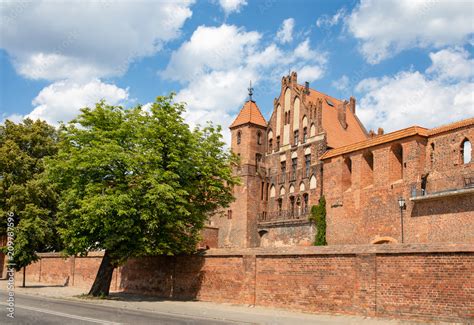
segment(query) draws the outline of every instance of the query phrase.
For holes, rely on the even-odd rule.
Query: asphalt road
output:
[[[99,305],[94,305],[93,303],[51,299],[40,297],[17,294],[15,296],[15,319],[7,317],[7,306],[5,302],[0,302],[0,324],[49,324],[62,325],[69,324],[73,325],[80,324],[104,324],[108,325],[117,324],[132,324],[136,325],[147,324],[186,324],[190,325],[237,324],[233,322],[200,317],[196,318],[181,315],[161,313],[154,313],[142,311],[136,311]]]

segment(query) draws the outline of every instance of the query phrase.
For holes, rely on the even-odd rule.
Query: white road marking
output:
[[[31,306],[17,305],[16,303],[15,308],[25,309],[42,313],[50,314],[53,315],[67,318],[79,320],[95,323],[107,325],[119,325],[122,323],[111,322],[109,321],[92,318],[75,315],[58,312],[40,308],[30,307]],[[0,305],[8,305],[5,303],[0,303]]]

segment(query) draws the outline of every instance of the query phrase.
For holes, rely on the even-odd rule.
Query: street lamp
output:
[[[400,208],[400,212],[401,228],[401,243],[404,243],[404,239],[403,222],[403,210],[406,209],[405,200],[403,197],[399,197],[398,199],[398,203]]]

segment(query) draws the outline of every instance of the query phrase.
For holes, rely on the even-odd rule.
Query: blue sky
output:
[[[255,90],[255,99],[266,118],[272,113],[273,98],[279,95],[281,77],[290,70],[297,70],[299,82],[309,81],[313,88],[339,98],[357,97],[357,113],[368,128],[382,127],[389,131],[413,125],[432,127],[452,121],[474,116],[474,67],[473,62],[474,4],[470,1],[419,0],[351,1],[277,1],[273,0],[131,1],[98,0],[89,2],[67,1],[3,1],[0,5],[0,121],[7,118],[17,121],[26,116],[44,119],[53,124],[73,118],[81,107],[91,105],[102,97],[112,104],[130,106],[152,102],[156,96],[176,91],[178,100],[188,102],[187,119],[192,125],[210,120],[228,127],[246,99],[248,83],[252,80]]]

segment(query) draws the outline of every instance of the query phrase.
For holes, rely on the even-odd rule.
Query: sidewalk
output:
[[[423,324],[419,322],[374,318],[367,318],[358,316],[312,314],[288,311],[279,309],[227,304],[193,301],[178,301],[164,300],[148,296],[120,293],[112,293],[109,299],[101,299],[79,298],[82,294],[87,293],[87,289],[52,285],[48,286],[43,283],[36,283],[28,282],[26,288],[21,288],[17,282],[16,293],[64,300],[79,301],[85,304],[101,305],[121,309],[179,315],[210,318],[220,320],[226,320],[233,323],[252,324],[298,325],[333,324]],[[4,296],[6,289],[6,281],[2,280],[0,284],[0,295]]]

